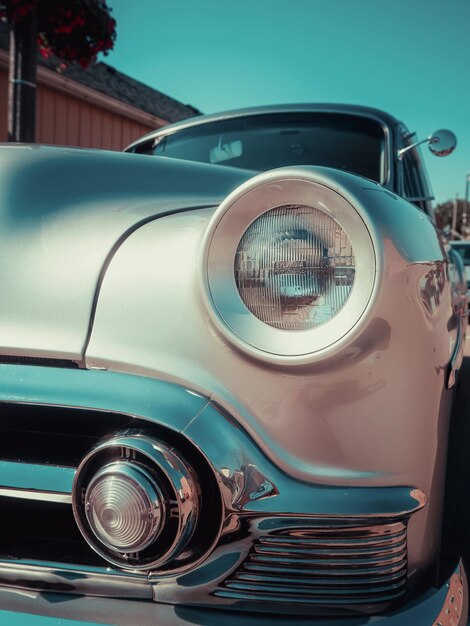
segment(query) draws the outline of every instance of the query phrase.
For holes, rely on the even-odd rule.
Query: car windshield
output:
[[[361,116],[327,113],[283,113],[230,119],[198,125],[178,131],[137,147],[137,152],[261,171],[283,166],[302,165],[320,165],[353,172],[381,183],[385,182],[384,152],[385,136],[383,128],[372,120]]]

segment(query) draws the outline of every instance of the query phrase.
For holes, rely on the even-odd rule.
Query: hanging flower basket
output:
[[[47,58],[55,56],[65,65],[75,61],[84,69],[96,60],[98,53],[107,54],[109,50],[113,48],[116,35],[116,21],[110,15],[111,10],[107,5],[105,0],[5,0],[1,3],[3,7],[3,16],[11,23],[21,21],[32,11],[36,10],[37,19],[38,47],[43,57]]]

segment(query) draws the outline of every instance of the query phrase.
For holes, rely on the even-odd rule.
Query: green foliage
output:
[[[455,199],[457,200],[449,201],[437,205],[435,209],[435,216],[437,225],[440,229],[451,228],[453,223],[454,215],[455,213],[455,232],[462,233],[462,218],[465,212],[465,201],[461,199]],[[467,216],[467,222],[470,218],[470,205],[466,210]]]

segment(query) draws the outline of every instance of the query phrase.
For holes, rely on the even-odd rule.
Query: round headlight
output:
[[[350,240],[344,230],[332,217],[311,206],[287,205],[265,212],[248,227],[237,248],[235,259],[235,278],[240,297],[251,313],[266,324],[283,330],[294,331],[308,330],[319,326],[333,318],[344,305],[350,295],[355,275],[355,261]]]
[[[348,195],[348,184],[360,191],[365,183],[353,175],[312,168],[284,168],[264,173],[248,181],[228,196],[215,213],[208,228],[203,247],[203,286],[208,310],[221,332],[239,348],[253,356],[272,362],[286,364],[307,363],[338,348],[346,337],[351,341],[355,327],[358,331],[377,285],[377,260],[371,236],[367,226],[368,213],[357,196]]]

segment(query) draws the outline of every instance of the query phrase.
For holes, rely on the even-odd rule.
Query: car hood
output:
[[[11,144],[0,147],[0,287],[1,297],[0,332],[0,355],[18,355],[81,360],[88,331],[93,302],[101,274],[121,241],[141,224],[163,215],[192,208],[217,205],[225,196],[254,173],[235,169],[164,158],[90,150]]]

